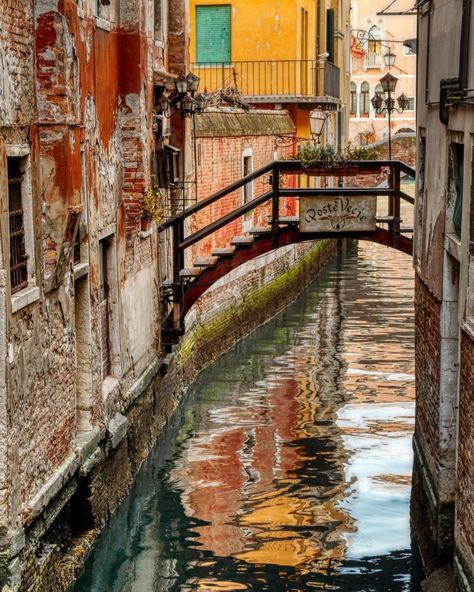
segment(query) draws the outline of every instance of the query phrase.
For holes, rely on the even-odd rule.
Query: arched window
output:
[[[360,117],[369,117],[370,95],[370,87],[369,82],[365,81],[361,83],[360,100]]]
[[[366,57],[366,68],[381,68],[383,64],[382,51],[382,35],[380,29],[374,25],[368,32],[367,50]]]
[[[384,91],[382,86],[383,85],[379,84],[375,87],[375,94],[377,94],[384,95]],[[385,117],[386,114],[385,113],[381,113],[379,114],[375,114],[377,118],[378,117]]]
[[[368,53],[381,53],[382,47],[382,35],[380,29],[375,25],[371,27],[368,33]]]
[[[351,116],[356,116],[357,114],[357,86],[355,82],[351,82],[350,89],[350,110]]]

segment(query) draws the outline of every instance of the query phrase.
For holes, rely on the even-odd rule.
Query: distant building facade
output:
[[[219,0],[190,0],[191,41],[190,46],[192,69],[201,77],[203,90],[212,91],[233,87],[239,91],[244,101],[262,108],[287,108],[295,124],[297,137],[310,138],[309,115],[313,109],[328,111],[328,117],[322,139],[327,144],[344,145],[347,139],[348,127],[349,57],[350,27],[349,18],[350,0],[334,1],[285,0],[277,3],[256,3],[251,0],[234,0],[224,3]]]
[[[393,112],[391,119],[392,136],[398,133],[415,133],[416,121],[416,15],[411,11],[414,3],[410,0],[398,0],[387,9],[389,3],[385,0],[353,0],[351,6],[351,25],[352,29],[351,52],[351,72],[349,108],[350,117],[349,136],[351,143],[364,145],[384,142],[388,140],[388,123],[386,114],[376,114],[370,99],[378,92],[383,92],[379,80],[389,72],[399,79],[394,99],[403,93],[409,98],[408,108],[402,113]],[[390,50],[396,57],[395,65],[389,69],[384,63],[384,54]],[[408,40],[413,42],[409,45],[403,45]],[[380,14],[385,8],[388,14]]]
[[[459,590],[474,590],[474,462],[473,445],[474,423],[474,250],[473,151],[474,117],[473,91],[474,85],[474,29],[470,2],[430,0],[419,0],[418,5],[418,147],[415,240],[416,296],[416,357],[417,415],[415,436],[414,497],[413,517],[426,564],[429,570],[445,562],[454,562]]]

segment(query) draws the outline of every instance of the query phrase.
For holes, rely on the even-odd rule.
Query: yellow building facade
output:
[[[208,92],[236,87],[245,102],[265,108],[287,108],[295,123],[298,136],[310,138],[309,114],[315,109],[326,111],[328,116],[321,140],[329,144],[344,145],[347,137],[348,122],[350,34],[350,0],[231,0],[226,3],[221,0],[190,0],[191,41],[190,45],[192,69],[201,79],[201,90]]]

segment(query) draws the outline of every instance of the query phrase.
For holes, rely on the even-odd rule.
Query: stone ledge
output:
[[[133,403],[149,386],[154,378],[160,373],[161,361],[155,358],[148,366],[141,375],[125,394],[121,412],[124,414]]]
[[[71,453],[52,476],[28,504],[23,511],[23,518],[26,525],[31,524],[49,504],[53,499],[61,490],[79,468],[79,461],[75,453]]]
[[[12,312],[14,313],[31,304],[39,300],[40,296],[40,291],[38,287],[34,286],[35,287],[28,287],[13,295],[11,299],[12,303]]]
[[[108,430],[109,440],[106,447],[108,452],[116,448],[120,442],[124,439],[127,433],[128,427],[128,421],[126,417],[120,413],[117,413],[110,421],[108,425]]]

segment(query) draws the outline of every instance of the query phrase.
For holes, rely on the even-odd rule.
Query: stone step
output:
[[[212,252],[212,256],[219,257],[232,257],[235,252],[236,248],[234,247],[226,247],[224,248],[214,248]]]
[[[240,235],[242,236],[237,236],[232,238],[231,243],[231,245],[240,246],[250,246],[252,245],[254,241],[254,237],[252,236]]]
[[[196,277],[200,274],[202,270],[198,267],[194,267],[190,268],[186,268],[181,270],[179,274],[181,278],[192,278]]]
[[[279,224],[295,224],[299,223],[299,217],[297,216],[280,216],[278,220]],[[271,215],[266,217],[269,224],[271,224],[273,219]]]
[[[253,228],[250,230],[250,234],[253,235],[258,236],[271,235],[272,231],[271,227],[265,226],[267,227],[257,227]]]
[[[218,264],[219,257],[215,256],[210,256],[212,257],[201,257],[197,258],[194,262],[194,266],[197,267],[214,267]]]

